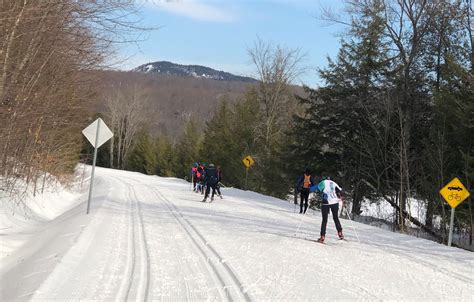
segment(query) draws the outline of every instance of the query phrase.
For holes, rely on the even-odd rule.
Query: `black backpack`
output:
[[[215,168],[208,168],[206,171],[206,178],[209,183],[213,184],[218,182],[217,172]]]

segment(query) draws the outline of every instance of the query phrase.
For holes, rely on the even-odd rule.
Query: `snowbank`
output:
[[[16,189],[24,194],[12,195],[0,190],[0,260],[11,254],[34,236],[36,230],[41,226],[54,219],[63,213],[76,206],[82,201],[79,197],[83,194],[87,188],[89,178],[84,179],[82,188],[80,185],[82,175],[77,174],[71,187],[67,187],[51,177],[48,178],[43,193],[37,191],[34,197],[32,188],[27,188],[24,182],[17,181]],[[2,266],[5,263],[1,262]]]

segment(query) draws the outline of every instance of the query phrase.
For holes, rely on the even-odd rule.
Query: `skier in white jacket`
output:
[[[322,220],[320,237],[317,241],[323,243],[325,239],[326,229],[329,211],[331,211],[336,228],[340,239],[344,238],[342,231],[342,227],[338,217],[339,203],[341,200],[342,194],[342,190],[340,186],[328,178],[322,180],[318,185],[317,190],[322,193],[322,206],[321,204]]]

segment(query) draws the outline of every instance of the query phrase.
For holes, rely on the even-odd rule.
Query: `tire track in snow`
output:
[[[158,190],[150,186],[148,186],[153,193],[161,200],[165,202],[170,211],[198,250],[207,261],[208,264],[216,276],[225,294],[224,298],[230,301],[238,300],[239,301],[243,300],[248,301],[252,300],[248,294],[244,289],[244,287],[241,282],[223,258],[194,226],[186,217],[184,217],[177,207],[173,204]],[[232,289],[236,289],[233,292]]]
[[[128,301],[126,300],[143,301],[148,300],[149,287],[150,281],[150,261],[147,241],[144,229],[143,217],[139,199],[137,198],[135,189],[131,185],[119,178],[115,177],[111,177],[126,185],[127,189],[127,198],[129,202],[128,246],[127,257],[125,268],[125,276],[122,280],[115,300]]]

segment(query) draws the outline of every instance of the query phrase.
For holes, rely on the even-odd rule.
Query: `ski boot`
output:
[[[339,230],[338,235],[340,240],[343,240],[344,238],[344,236],[341,230],[340,232]]]
[[[215,201],[214,200],[214,197],[211,197],[211,202]]]
[[[324,243],[325,237],[326,236],[321,236],[317,241],[317,242],[322,243]]]
[[[222,194],[219,194],[219,196],[222,200],[223,198]]]
[[[207,198],[205,198],[201,201],[205,203]]]

